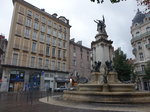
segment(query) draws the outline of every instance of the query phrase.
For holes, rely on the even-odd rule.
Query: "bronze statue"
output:
[[[103,15],[103,21],[99,20],[94,20],[95,23],[97,23],[97,31],[100,33],[106,33],[105,29],[106,25],[105,24],[105,19]]]
[[[101,61],[100,63],[100,61],[96,62],[95,60],[94,65],[92,65],[93,69],[92,72],[100,72]]]

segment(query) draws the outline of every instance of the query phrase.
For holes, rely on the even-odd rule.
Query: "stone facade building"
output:
[[[13,12],[11,25],[9,37],[7,50],[5,59],[5,63],[3,65],[3,73],[1,91],[16,91],[25,90],[28,88],[39,90],[45,90],[51,88],[52,90],[60,86],[67,86],[69,79],[68,80],[69,74],[69,60],[68,56],[69,51],[70,29],[69,20],[63,16],[57,17],[56,13],[52,14],[46,13],[44,9],[40,9],[27,2],[23,0],[13,0],[14,9]]]
[[[78,80],[76,79],[79,75],[80,79],[80,83],[85,83],[87,78],[88,79],[89,79],[91,72],[91,68],[90,70],[91,65],[90,56],[91,49],[86,47],[82,45],[82,41],[75,42],[74,38],[73,40],[72,38],[70,41],[70,57],[69,61],[70,59],[69,66],[69,71],[71,75],[74,80]]]
[[[1,88],[2,78],[2,70],[3,72],[1,64],[4,62],[5,52],[6,52],[7,42],[8,42],[6,38],[5,40],[5,36],[1,35],[0,36],[0,86]]]
[[[132,21],[131,31],[132,37],[131,42],[133,49],[133,53],[135,57],[135,71],[138,75],[138,85],[139,83],[138,88],[141,90],[150,90],[150,81],[148,80],[143,79],[144,74],[145,76],[145,71],[144,69],[147,61],[150,61],[150,12],[146,13],[145,14],[141,12],[138,10],[133,20]]]

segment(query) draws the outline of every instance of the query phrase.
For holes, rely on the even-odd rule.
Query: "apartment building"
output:
[[[13,0],[14,9],[13,12],[11,25],[9,37],[7,50],[5,59],[5,63],[3,65],[3,83],[0,91],[19,91],[28,89],[45,90],[51,88],[52,90],[57,87],[62,86],[67,86],[69,81],[68,77],[69,73],[69,60],[68,56],[69,51],[70,29],[69,20],[63,16],[57,17],[59,16],[55,13],[51,15],[44,10],[46,9],[40,9],[27,2],[23,0]]]
[[[90,77],[91,70],[90,66],[91,68],[91,64],[90,55],[91,49],[82,45],[82,41],[75,42],[75,39],[74,38],[70,40],[70,54],[69,71],[71,75],[71,77],[75,82],[79,79],[76,79],[79,77],[80,79],[80,83],[85,83]]]
[[[138,85],[139,83],[138,88],[141,90],[150,90],[150,81],[143,78],[144,74],[145,76],[145,71],[144,69],[147,61],[150,61],[150,12],[146,13],[142,13],[142,12],[138,10],[133,20],[132,21],[131,31],[132,37],[131,42],[133,49],[133,53],[135,57],[135,63],[134,61],[135,67],[135,71],[138,75],[139,79],[138,77]]]
[[[4,37],[6,36],[0,35],[0,86],[1,88],[2,78],[2,73],[3,69],[2,71],[2,66],[1,65],[3,61],[4,63],[5,51],[6,53],[7,42],[8,42],[6,38]]]

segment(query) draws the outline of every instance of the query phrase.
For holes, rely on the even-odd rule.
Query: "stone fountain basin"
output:
[[[82,102],[89,102],[106,103],[130,103],[128,104],[137,103],[150,103],[150,92],[103,92],[87,91],[64,91],[63,98],[65,100],[79,101]]]
[[[109,91],[110,92],[131,92],[135,91],[135,84],[107,84]],[[100,84],[79,84],[78,87],[78,91],[93,91],[102,92],[103,88],[104,85]]]

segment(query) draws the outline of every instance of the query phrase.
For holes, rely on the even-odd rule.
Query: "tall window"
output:
[[[58,53],[58,58],[61,58],[61,50],[59,48]]]
[[[35,20],[39,20],[39,15],[37,14],[35,14],[34,17]]]
[[[43,42],[44,42],[45,37],[44,33],[40,33],[40,41]]]
[[[53,47],[52,50],[52,57],[55,57],[55,49],[57,48]]]
[[[50,47],[48,46],[46,46],[46,55],[48,55],[49,57],[50,53]]]
[[[45,67],[48,69],[50,65],[49,64],[49,59],[46,59],[45,62]]]
[[[150,45],[150,39],[149,37],[148,42]]]
[[[42,25],[41,28],[41,32],[45,32],[46,27],[44,26],[46,25]]]
[[[60,69],[60,62],[58,62],[58,66],[57,67],[59,71]]]
[[[27,18],[26,21],[26,26],[31,27],[32,23],[31,19]]]
[[[42,67],[42,58],[39,58],[39,63],[38,61],[39,67]]]
[[[66,51],[64,49],[63,54],[63,59],[67,58],[66,57]]]
[[[51,40],[50,36],[48,34],[46,37],[46,43],[49,44],[50,44]]]
[[[31,32],[29,28],[26,27],[24,34],[25,32],[24,36],[25,34],[25,37],[30,38],[30,32]]]
[[[51,28],[49,27],[47,27],[47,34],[51,34]]]
[[[143,61],[144,59],[143,53],[139,53],[140,61]]]
[[[42,17],[41,21],[42,23],[46,23],[46,21],[45,17]]]
[[[27,13],[28,16],[32,16],[32,11],[28,10]]]
[[[15,53],[13,55],[12,63],[13,65],[17,65],[18,61],[18,55],[19,54]]]
[[[76,66],[76,59],[73,59],[73,66]]]
[[[66,64],[64,62],[62,65],[62,70],[65,71],[66,71]]]
[[[47,24],[50,26],[52,25],[52,23],[49,19]]]
[[[53,31],[53,36],[57,37],[57,33],[55,29]]]
[[[31,67],[35,67],[35,57],[31,57],[31,64],[30,62]]]
[[[23,16],[19,14],[18,17],[17,22],[21,24],[23,24]]]
[[[138,48],[139,50],[143,48],[142,47],[141,42],[138,42]]]
[[[37,37],[38,35],[37,31],[33,31],[32,36],[33,39],[36,40],[37,40]]]
[[[53,46],[56,46],[56,38],[53,38],[52,43]]]
[[[32,52],[36,52],[36,42],[32,42]]]
[[[34,29],[38,30],[39,29],[39,25],[38,22],[34,22]]]
[[[60,40],[58,40],[58,47],[62,47],[62,41]]]
[[[55,62],[56,61],[52,61],[51,64],[51,69],[54,70],[55,70],[55,65],[56,67]]]
[[[141,65],[141,69],[144,73],[145,69],[145,65]]]

